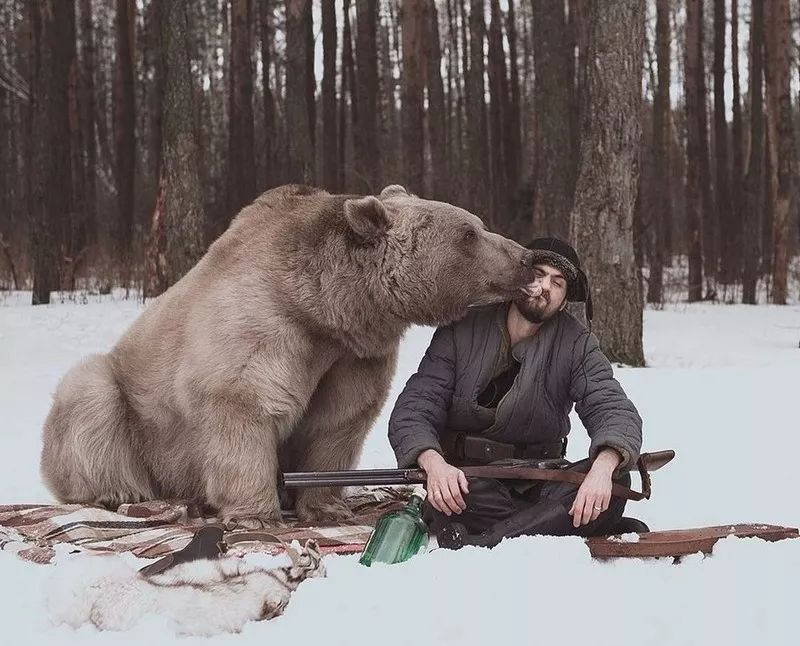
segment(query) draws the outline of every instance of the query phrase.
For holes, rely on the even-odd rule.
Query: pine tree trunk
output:
[[[83,219],[83,228],[79,235],[84,245],[93,245],[97,238],[97,191],[96,187],[97,169],[96,132],[95,63],[94,20],[91,0],[80,0],[81,32],[81,47],[82,67],[80,79],[82,138],[85,154],[84,168],[85,208]]]
[[[573,205],[576,178],[575,137],[573,130],[573,89],[571,39],[564,10],[564,0],[533,0],[534,12],[535,110],[536,118],[536,182],[533,215],[534,230],[537,235],[553,236],[566,240],[570,230],[570,215]]]
[[[33,282],[32,305],[50,303],[50,291],[58,289],[60,281],[62,236],[72,207],[72,194],[68,91],[70,71],[75,66],[75,3],[51,0],[30,4],[33,52],[31,122],[31,199],[33,267]]]
[[[701,28],[702,24],[701,0],[686,0],[686,18],[684,78],[687,128],[686,215],[688,240],[689,280],[688,298],[690,302],[702,300],[703,276],[703,212],[702,159],[705,149],[704,133],[701,127],[701,121],[705,122],[705,95],[703,91],[704,83],[699,82],[704,73],[701,54],[702,44]]]
[[[767,79],[769,148],[773,184],[775,188],[771,193],[773,220],[772,303],[786,305],[789,256],[789,212],[792,189],[794,146],[794,136],[790,87],[790,52],[792,48],[792,32],[789,0],[770,0],[765,6],[765,22],[767,65],[769,71]]]
[[[739,66],[739,45],[738,12],[739,0],[732,0],[731,11],[731,62],[733,86],[732,107],[732,170],[731,193],[731,229],[728,235],[730,239],[730,254],[728,267],[729,277],[734,283],[742,279],[743,251],[742,216],[744,196],[743,185],[744,181],[743,160],[743,137]]]
[[[431,156],[430,189],[426,192],[431,198],[450,201],[450,184],[447,173],[447,151],[448,145],[444,88],[441,73],[441,51],[439,33],[439,21],[435,0],[425,0],[425,17],[426,31],[424,39],[426,68],[426,85],[428,89],[428,106],[427,122]]]
[[[508,107],[508,114],[505,132],[506,137],[505,154],[506,171],[509,195],[516,198],[519,190],[522,166],[521,145],[521,104],[518,61],[518,54],[516,19],[514,0],[508,0],[507,31],[510,64],[509,69],[509,78],[510,100]]]
[[[231,0],[230,8],[231,16],[229,107],[228,158],[227,181],[227,201],[228,219],[233,217],[239,210],[251,202],[256,194],[253,101],[253,72],[251,60],[251,19],[250,0]]]
[[[485,26],[484,14],[485,4],[484,0],[471,0],[469,16],[469,64],[466,83],[467,104],[468,162],[469,166],[468,183],[470,194],[468,208],[477,215],[485,220],[490,229],[494,227],[489,211],[491,186],[488,182],[488,145],[486,111],[484,96],[484,58]]]
[[[719,229],[713,200],[710,161],[709,136],[706,76],[704,31],[703,26],[705,22],[704,1],[699,2],[699,25],[698,70],[697,74],[698,92],[700,99],[700,108],[698,112],[701,150],[700,163],[700,173],[702,204],[703,255],[704,273],[709,295],[713,290],[712,286],[718,275],[719,251]]]
[[[503,131],[505,115],[507,111],[507,82],[502,30],[500,14],[499,0],[490,0],[490,24],[488,34],[488,74],[490,98],[489,111],[489,121],[491,208],[490,217],[498,232],[505,232],[509,223],[504,221],[507,215],[507,189],[504,162],[505,153],[504,149],[505,139]]]
[[[344,0],[343,21],[343,39],[341,72],[342,76],[339,109],[339,185],[341,190],[349,190],[352,183],[349,178],[351,174],[348,170],[348,131],[352,135],[352,128],[356,122],[358,109],[356,94],[354,90],[355,78],[350,21],[350,0]]]
[[[743,279],[743,303],[756,304],[756,288],[759,275],[760,239],[760,226],[763,216],[764,188],[765,132],[763,102],[763,84],[764,0],[752,0],[752,12],[750,28],[750,63],[749,86],[750,108],[750,144],[745,184],[746,188],[746,207],[743,219],[743,248],[744,256]]]
[[[135,168],[135,99],[134,76],[135,36],[135,0],[117,0],[115,19],[116,43],[116,56],[114,97],[114,131],[117,196],[120,226],[118,234],[118,250],[124,260],[130,252],[134,233],[134,190]]]
[[[308,105],[307,64],[308,39],[307,34],[308,24],[311,19],[311,0],[286,0],[286,123],[287,129],[289,182],[313,184],[315,175],[314,169],[313,137],[310,129],[312,107]]]
[[[714,86],[714,131],[716,166],[716,181],[715,186],[716,224],[719,232],[720,250],[720,276],[723,282],[730,282],[733,273],[731,269],[733,249],[731,244],[732,240],[730,173],[728,153],[728,130],[725,100],[725,45],[726,23],[726,0],[714,0],[714,59],[713,64]]]
[[[204,253],[204,236],[205,218],[198,160],[198,144],[193,114],[193,87],[188,46],[190,32],[187,17],[187,0],[164,0],[164,19],[161,23],[161,34],[164,77],[162,160],[158,195],[146,252],[145,297],[155,297],[176,282],[195,265]]]
[[[322,84],[322,187],[335,192],[338,188],[337,157],[336,68],[337,32],[335,7],[333,2],[322,2],[322,11],[323,57],[324,74]]]
[[[425,24],[424,0],[406,0],[401,7],[403,69],[402,80],[402,126],[403,174],[406,189],[418,194],[424,194],[424,132],[423,125],[424,109],[423,105],[424,89],[425,54],[424,48]]]
[[[377,0],[357,0],[356,79],[356,87],[358,107],[358,122],[354,124],[355,164],[355,172],[358,179],[358,192],[377,193],[383,188],[378,185],[379,158],[378,149],[378,74],[377,51],[377,31],[378,15]]]
[[[277,135],[275,119],[275,99],[273,95],[271,71],[273,34],[271,23],[273,8],[271,0],[259,0],[257,4],[259,9],[260,37],[263,77],[264,145],[264,190],[280,184],[277,175],[275,152],[277,145]]]
[[[670,145],[672,139],[670,90],[671,86],[671,55],[670,4],[669,0],[657,0],[656,9],[656,53],[658,77],[655,93],[653,121],[654,181],[654,208],[651,217],[653,229],[653,247],[648,285],[647,301],[653,303],[663,303],[663,267],[665,263],[665,240],[664,231],[672,217]]]
[[[593,329],[599,338],[601,347],[610,360],[637,366],[644,365],[642,342],[642,297],[633,244],[633,213],[639,173],[638,160],[641,132],[641,85],[645,16],[644,5],[638,0],[619,0],[614,2],[596,2],[592,5],[588,60],[595,62],[587,68],[584,120],[581,135],[581,158],[572,217],[573,235],[578,244],[592,287],[595,314]]]

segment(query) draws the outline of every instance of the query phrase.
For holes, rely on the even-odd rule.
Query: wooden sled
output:
[[[800,537],[800,532],[795,528],[763,524],[736,524],[730,525],[675,530],[657,531],[635,534],[588,538],[586,542],[593,557],[601,559],[625,557],[670,557],[677,558],[699,552],[710,556],[717,541],[732,536],[743,538],[759,538],[770,542]]]

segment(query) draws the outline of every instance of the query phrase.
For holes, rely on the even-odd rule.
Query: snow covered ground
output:
[[[677,566],[661,561],[593,562],[581,540],[537,537],[506,541],[493,551],[471,548],[455,553],[438,550],[399,566],[362,568],[354,557],[327,557],[328,578],[303,582],[283,616],[268,623],[248,624],[242,634],[217,637],[218,643],[257,644],[479,644],[513,642],[536,644],[748,644],[800,644],[795,594],[800,566],[800,540],[769,544],[756,540],[727,539],[718,545],[712,558],[690,557]],[[783,307],[670,304],[665,310],[645,313],[646,369],[618,368],[617,375],[645,419],[645,450],[676,449],[676,460],[654,476],[653,500],[629,505],[628,510],[658,529],[753,521],[799,526],[800,471],[797,467],[800,439],[797,409],[800,378],[800,305]],[[31,309],[26,293],[0,296],[0,504],[51,500],[38,475],[41,425],[59,377],[84,354],[107,350],[142,307],[118,295]],[[172,643],[178,640],[161,619],[149,618],[125,634],[52,626],[44,602],[60,567],[31,565],[0,551],[0,644]],[[404,341],[392,393],[364,451],[361,467],[394,466],[384,429],[392,403],[424,352],[432,330],[412,329]],[[581,458],[588,444],[577,417],[570,442],[570,457]]]

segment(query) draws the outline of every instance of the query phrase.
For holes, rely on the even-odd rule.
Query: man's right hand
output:
[[[428,500],[436,510],[449,516],[454,513],[459,514],[467,507],[462,495],[468,493],[468,484],[465,474],[459,469],[447,463],[441,454],[433,449],[427,449],[420,454],[417,461],[420,467],[426,472],[427,480],[426,488],[428,493]]]

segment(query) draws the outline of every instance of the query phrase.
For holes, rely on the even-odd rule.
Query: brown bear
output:
[[[468,306],[509,299],[532,280],[532,253],[511,240],[487,231],[478,217],[453,205],[416,198],[399,186],[388,186],[378,197],[335,195],[313,188],[291,185],[269,190],[244,209],[189,273],[149,305],[107,355],[93,355],[69,371],[58,386],[44,430],[41,470],[46,484],[60,501],[113,505],[153,498],[189,499],[217,509],[227,522],[247,527],[273,524],[281,518],[277,486],[280,469],[309,471],[349,469],[355,466],[364,440],[387,395],[401,337],[410,324],[439,325],[462,317]],[[295,508],[300,519],[311,522],[344,518],[349,514],[337,490],[312,488],[299,491]]]

